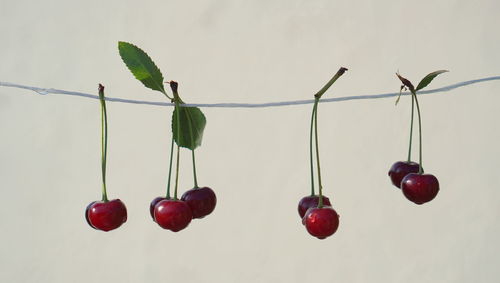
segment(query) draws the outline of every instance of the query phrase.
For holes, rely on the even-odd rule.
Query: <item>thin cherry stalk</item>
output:
[[[101,158],[102,180],[102,202],[109,202],[107,195],[106,184],[106,173],[107,151],[107,114],[105,101],[104,90],[104,86],[99,83],[99,98],[101,107]]]
[[[319,98],[316,98],[315,100],[314,117],[314,122],[315,142],[316,155],[317,167],[318,179],[319,195],[319,199],[318,208],[322,208],[323,206],[322,182],[321,177],[321,172],[320,161],[318,136],[317,119],[317,110],[318,106]]]
[[[312,113],[310,129],[310,159],[311,187],[311,196],[314,196],[315,194],[314,175],[314,167],[313,162],[314,164],[313,155],[313,129],[315,113],[317,106],[317,100],[315,100],[315,101]]]
[[[169,168],[167,186],[166,199],[171,199],[170,194],[171,176],[172,170],[173,156],[174,142],[174,138],[172,134],[170,153],[170,157]]]
[[[195,151],[193,148],[192,153],[192,158],[193,172],[194,184],[194,188],[199,188],[198,185],[196,169],[195,156]]]
[[[419,126],[419,174],[423,174],[422,154],[422,129],[421,114],[419,105],[416,93],[415,91],[412,91],[412,95],[416,105],[418,118]]]
[[[323,207],[322,181],[321,180],[321,172],[319,156],[319,144],[318,140],[317,119],[317,112],[319,101],[321,97],[338,78],[344,74],[347,70],[347,68],[341,67],[337,72],[330,80],[327,84],[314,95],[315,99],[312,114],[311,120],[310,137],[310,157],[311,179],[311,193],[312,197],[315,194],[314,189],[314,180],[313,149],[313,131],[314,129],[314,134],[316,154],[317,170],[318,175],[319,197],[319,201],[318,206],[319,208]]]
[[[411,115],[410,129],[409,142],[408,156],[407,161],[410,162],[411,160],[412,142],[413,129],[414,121],[414,113],[415,99],[412,93]]]

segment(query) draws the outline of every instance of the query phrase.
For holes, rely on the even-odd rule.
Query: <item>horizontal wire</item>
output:
[[[199,107],[222,108],[262,108],[309,104],[314,103],[314,99],[307,100],[286,101],[265,103],[221,103],[199,104],[183,104],[184,107]],[[30,90],[42,95],[53,94],[60,94],[64,95],[84,97],[98,100],[99,96],[80,92],[69,91],[50,88],[43,88],[23,85],[0,81],[0,86],[17,88]],[[500,76],[489,77],[461,82],[443,87],[430,90],[420,91],[418,95],[444,92],[469,85],[489,81],[500,80]],[[387,93],[367,95],[352,96],[333,98],[325,98],[320,101],[324,103],[355,100],[372,99],[394,97],[400,94],[398,92],[394,92],[392,93]],[[174,106],[174,103],[160,102],[156,102],[136,100],[106,97],[106,101],[115,102],[134,104],[161,106]],[[408,95],[408,92],[404,92],[403,95]]]

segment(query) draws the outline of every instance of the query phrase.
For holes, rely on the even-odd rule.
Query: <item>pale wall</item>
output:
[[[392,163],[405,158],[409,119],[409,100],[406,96],[397,108],[392,98],[320,105],[320,142],[325,190],[342,219],[336,235],[322,241],[309,236],[297,217],[296,202],[309,191],[308,132],[311,105],[261,109],[203,109],[209,121],[202,147],[198,151],[199,180],[217,191],[218,207],[207,219],[193,221],[186,230],[176,233],[160,229],[149,217],[148,202],[164,192],[168,160],[170,108],[108,103],[109,133],[108,180],[109,196],[125,201],[130,215],[127,223],[115,232],[101,233],[88,227],[82,214],[87,204],[100,198],[99,107],[96,100],[56,95],[41,96],[25,90],[0,87],[0,173],[2,200],[0,207],[0,282],[320,282],[495,282],[499,276],[500,202],[498,106],[500,81],[493,81],[421,98],[424,133],[424,162],[426,170],[439,178],[442,189],[435,200],[420,207],[408,201],[390,183],[386,173]],[[179,80],[181,93],[187,102],[260,102],[309,99],[342,65],[350,69],[324,97],[336,97],[397,91],[400,84],[394,74],[397,70],[416,82],[428,72],[445,68],[451,71],[437,78],[430,87],[438,87],[470,79],[500,75],[500,1],[327,1],[0,1],[0,81],[94,93],[98,83],[104,83],[109,97],[165,101],[160,94],[144,88],[127,70],[117,53],[117,40],[135,42],[152,56],[168,79]],[[181,161],[181,191],[192,187],[189,155],[185,152]]]

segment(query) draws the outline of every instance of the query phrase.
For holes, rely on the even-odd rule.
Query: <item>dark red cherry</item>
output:
[[[419,164],[415,162],[409,161],[399,161],[395,163],[394,163],[390,169],[388,173],[389,176],[394,186],[400,188],[402,179],[407,175],[411,173],[418,173],[419,171]]]
[[[431,201],[435,198],[439,191],[439,184],[438,179],[434,176],[430,174],[421,174],[411,173],[404,177],[401,183],[401,187],[402,191],[406,198],[415,203],[420,205],[427,202]]]
[[[215,208],[217,201],[216,195],[213,190],[208,187],[204,187],[200,188],[194,188],[187,191],[182,195],[181,199],[188,204],[191,209],[194,218],[202,218],[205,216],[210,214]]]
[[[85,213],[85,217],[88,224],[90,226],[94,229],[97,229],[91,224],[88,213],[91,207],[96,201],[92,202],[86,207]]]
[[[314,196],[309,196],[303,197],[300,201],[298,205],[298,212],[301,219],[303,218],[309,208],[313,207],[317,207],[319,203],[319,196],[317,195],[312,195]],[[325,196],[323,196],[323,205],[326,206],[331,206],[331,204],[329,198]]]
[[[315,207],[308,209],[303,219],[303,222],[306,227],[307,231],[313,236],[319,239],[324,239],[334,234],[339,226],[339,216],[333,208],[329,206],[325,206],[321,208]]]
[[[164,197],[157,197],[151,201],[150,206],[150,214],[153,220],[154,222],[155,220],[154,215],[154,211],[156,204],[160,202],[161,201],[167,199]]]
[[[119,227],[126,222],[127,218],[127,211],[125,206],[123,202],[119,199],[115,199],[110,201],[105,202],[101,201],[97,201],[93,202],[87,207],[86,212],[86,219],[90,226],[98,230],[106,231],[110,231],[115,229]]]
[[[154,211],[154,218],[160,227],[176,232],[180,231],[188,226],[192,219],[192,213],[190,208],[186,202],[179,200],[163,200],[156,204]]]

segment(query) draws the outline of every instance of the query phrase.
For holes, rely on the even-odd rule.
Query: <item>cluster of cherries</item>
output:
[[[162,228],[177,232],[187,227],[190,223],[192,219],[199,219],[208,215],[214,211],[217,200],[214,191],[208,187],[194,188],[187,191],[182,195],[181,199],[175,199],[163,197],[158,197],[153,200],[150,205],[150,213],[153,220]],[[121,226],[127,219],[127,208],[120,199],[106,200],[94,201],[87,206],[85,213],[86,220],[91,227],[98,230],[107,231],[113,230]]]
[[[311,194],[301,199],[298,205],[298,211],[299,215],[302,219],[302,223],[305,227],[309,234],[320,239],[324,239],[332,235],[337,231],[339,224],[339,216],[336,211],[332,208],[329,198],[323,195],[319,156],[317,117],[318,107],[319,101],[322,96],[335,81],[348,70],[342,66],[327,84],[313,96],[315,98],[313,107],[310,128],[310,162],[311,184]],[[319,195],[315,195],[314,167],[313,148],[315,148],[316,158],[316,164],[317,178],[319,189]]]
[[[429,84],[433,78],[446,71],[437,71],[427,75],[416,88],[407,79],[397,75],[403,84],[400,90],[400,96],[403,89],[409,89],[412,97],[410,136],[409,148],[407,161],[399,161],[393,164],[389,171],[389,175],[394,186],[400,188],[407,199],[419,205],[434,200],[439,190],[439,183],[436,177],[430,174],[424,174],[422,164],[422,134],[420,109],[416,92]],[[329,198],[323,195],[319,157],[317,121],[318,104],[321,97],[326,91],[347,69],[341,67],[333,78],[316,94],[312,113],[310,135],[311,194],[301,199],[298,205],[298,212],[302,222],[309,234],[320,239],[324,239],[332,235],[337,231],[339,224],[339,216],[332,206]],[[212,189],[206,187],[198,188],[195,171],[195,187],[183,194],[181,198],[177,200],[177,182],[174,197],[170,198],[168,187],[166,197],[157,197],[150,203],[150,213],[152,218],[160,227],[176,232],[187,227],[192,219],[202,218],[212,213],[216,205],[216,196]],[[117,228],[127,221],[127,211],[125,205],[118,199],[108,201],[106,193],[105,177],[107,124],[106,111],[104,99],[103,86],[99,84],[99,95],[101,103],[103,138],[102,170],[103,174],[103,200],[90,203],[85,212],[86,220],[91,227],[104,231],[109,231]],[[411,161],[414,105],[417,109],[419,124],[419,163]],[[319,195],[315,194],[313,147],[316,152],[316,166]],[[176,82],[170,82],[175,84],[175,93],[177,86]],[[193,167],[194,165],[194,149],[193,151]]]
[[[436,71],[426,76],[419,84],[416,89],[409,80],[397,74],[398,77],[403,84],[400,90],[409,89],[412,97],[411,116],[410,132],[408,156],[407,161],[399,161],[393,164],[389,170],[388,174],[394,186],[401,189],[405,197],[409,200],[419,205],[429,202],[435,198],[439,191],[439,183],[437,178],[431,174],[425,174],[422,165],[422,139],[421,114],[416,93],[419,90],[428,85],[434,77],[447,71]],[[415,105],[417,110],[419,125],[419,163],[411,161],[412,140],[414,111]],[[399,96],[397,102],[399,101]]]
[[[169,188],[166,197],[158,197],[153,200],[150,205],[150,213],[153,220],[162,228],[177,232],[187,227],[192,219],[197,219],[202,218],[212,213],[215,208],[217,201],[214,191],[208,187],[198,187],[195,180],[195,187],[185,192],[180,199],[177,199],[177,187],[173,198],[170,197]],[[87,207],[85,211],[85,217],[89,225],[95,229],[105,231],[111,231],[121,226],[127,219],[127,209],[123,202],[119,199],[108,200],[106,189],[106,164],[107,142],[107,120],[106,107],[104,97],[104,87],[99,84],[99,96],[101,103],[102,141],[102,169],[103,181],[102,200],[91,202]]]
[[[214,191],[208,187],[203,187],[201,188],[194,188],[187,191],[183,194],[180,200],[176,199],[168,199],[164,197],[158,197],[153,200],[150,205],[150,213],[153,220],[162,228],[177,232],[187,227],[192,219],[200,219],[210,214],[215,208],[217,200]]]

